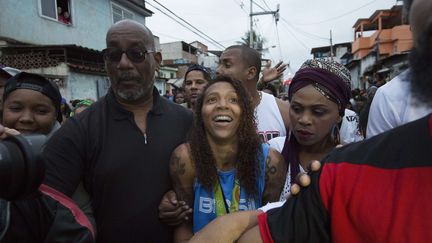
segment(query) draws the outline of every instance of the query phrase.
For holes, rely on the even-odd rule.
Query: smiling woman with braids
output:
[[[253,108],[246,92],[239,82],[228,77],[220,76],[211,81],[204,90],[202,95],[197,101],[195,113],[195,124],[189,143],[183,144],[176,148],[172,155],[170,163],[170,171],[173,185],[179,199],[185,201],[189,206],[194,208],[193,221],[189,220],[177,227],[175,234],[176,242],[185,241],[191,238],[193,234],[202,228],[216,217],[237,211],[250,210],[256,209],[264,203],[278,200],[285,179],[286,167],[282,157],[278,152],[261,143],[257,134]]]

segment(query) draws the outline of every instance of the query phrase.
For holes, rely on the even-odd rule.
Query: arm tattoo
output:
[[[278,200],[285,181],[285,174],[283,170],[283,162],[279,161],[277,156],[268,155],[266,163],[266,172],[265,176],[266,182],[265,190],[263,196],[263,203],[269,202],[273,202]]]
[[[181,161],[181,159],[178,155],[174,154],[171,159],[170,164],[171,177],[173,184],[174,189],[177,195],[178,200],[185,201],[189,206],[193,205],[193,190],[191,191],[187,191],[191,188],[187,188],[187,185],[185,185],[183,180],[186,173],[186,165],[185,163]]]
[[[271,156],[268,155],[267,158],[266,162],[266,166],[265,181],[267,182],[269,180],[270,176],[274,176],[276,174],[277,170],[276,166],[270,164],[271,162]]]
[[[185,173],[185,163],[183,163],[180,161],[180,157],[176,155],[174,155],[174,157],[171,162],[171,166],[175,167],[174,168],[174,172],[179,175],[184,175]]]

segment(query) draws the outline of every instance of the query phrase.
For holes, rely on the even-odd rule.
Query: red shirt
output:
[[[303,188],[299,196],[293,197],[285,203],[283,207],[271,210],[264,214],[259,215],[259,224],[262,237],[265,242],[361,242],[369,243],[376,242],[432,242],[432,208],[430,204],[432,200],[432,114],[426,117],[397,128],[359,143],[346,146],[333,152],[323,161],[324,165],[321,172],[312,174],[312,183],[308,188]]]

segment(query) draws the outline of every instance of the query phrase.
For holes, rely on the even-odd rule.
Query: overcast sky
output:
[[[253,12],[263,12],[261,8],[275,10],[278,3],[280,4],[280,19],[276,27],[273,16],[269,15],[255,16],[254,21],[254,29],[268,40],[265,45],[270,50],[263,56],[274,61],[282,60],[286,63],[290,63],[293,71],[297,70],[305,60],[312,57],[310,54],[311,48],[329,45],[330,29],[333,32],[333,44],[353,41],[354,35],[352,27],[358,18],[369,18],[377,9],[387,9],[396,4],[396,0],[261,0],[254,0],[259,6],[253,4]],[[226,47],[234,44],[241,39],[249,28],[249,20],[250,0],[156,0],[161,4],[221,44]],[[147,24],[155,35],[159,36],[161,43],[165,43],[182,40],[188,43],[197,40],[207,45],[212,50],[222,50],[222,47],[217,46],[203,39],[160,12],[156,7],[171,15],[168,11],[164,9],[153,0],[147,0],[146,7],[154,12],[153,16],[147,19]],[[285,74],[285,78],[291,74],[288,70]]]

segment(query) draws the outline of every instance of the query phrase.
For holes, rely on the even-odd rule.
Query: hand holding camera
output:
[[[18,131],[4,127],[0,125],[0,154],[0,198],[12,201],[13,200],[22,199],[27,197],[37,190],[44,176],[44,164],[41,155],[42,147],[46,140],[46,136],[42,135],[21,135]]]

